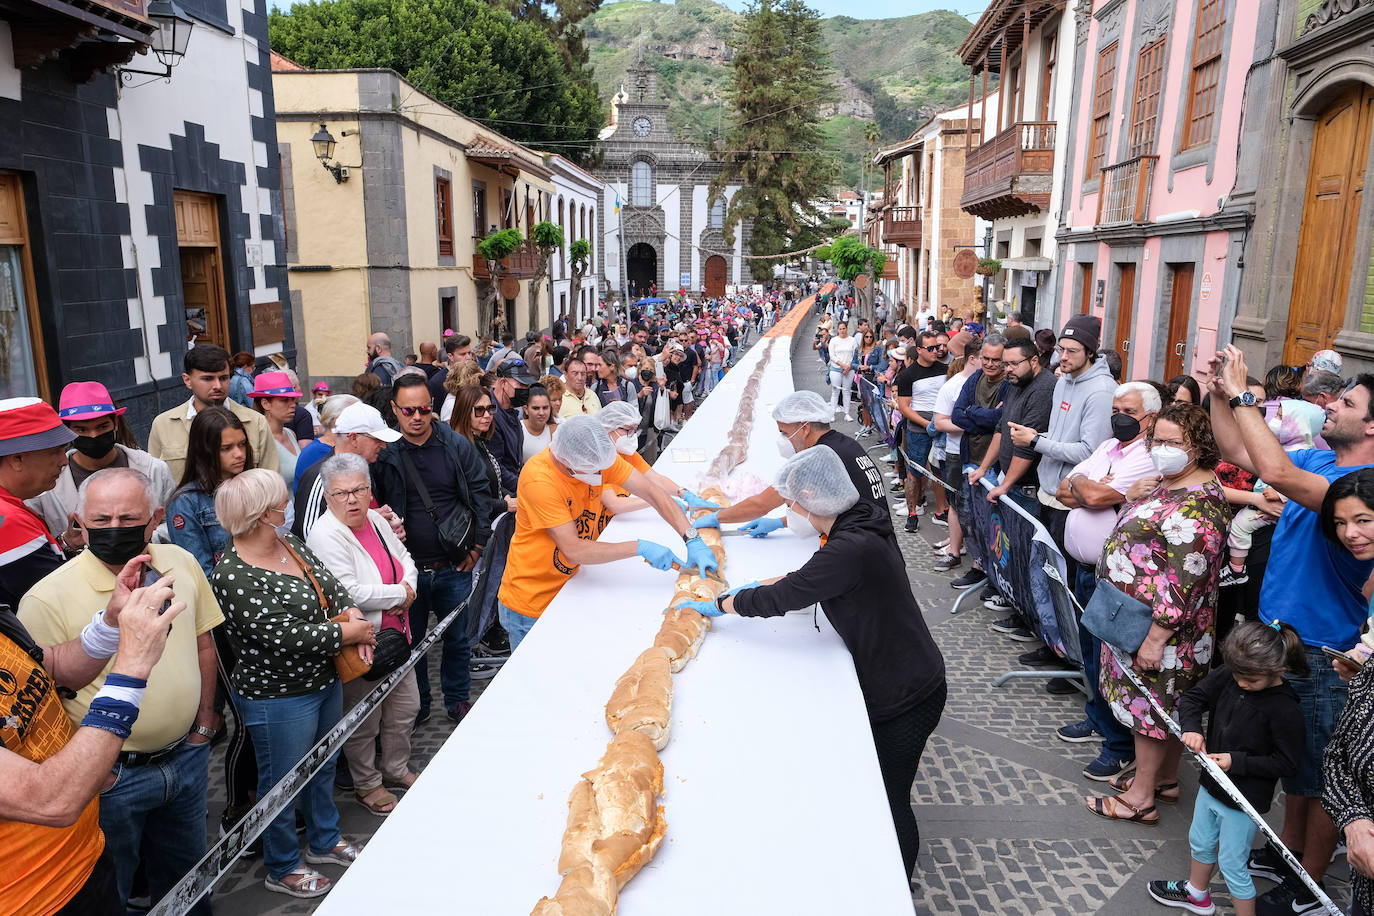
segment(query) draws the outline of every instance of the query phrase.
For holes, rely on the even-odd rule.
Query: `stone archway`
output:
[[[640,242],[630,247],[627,253],[627,275],[632,300],[649,296],[651,288],[657,284],[658,272],[658,254],[654,247],[648,243]]]

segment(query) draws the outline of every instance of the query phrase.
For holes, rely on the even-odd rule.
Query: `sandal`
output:
[[[306,861],[312,864],[332,864],[347,867],[357,860],[362,851],[363,847],[341,838],[334,848],[323,854],[317,854],[312,851],[307,850],[305,857]]]
[[[406,775],[400,779],[396,779],[384,777],[382,785],[387,789],[400,790],[404,791],[410,789],[418,778],[418,774],[407,770]]]
[[[1085,798],[1086,807],[1093,813],[1104,818],[1136,823],[1147,826],[1157,826],[1160,817],[1155,806],[1151,805],[1143,809],[1139,809],[1121,800],[1119,796],[1090,797]],[[1117,812],[1121,807],[1133,812],[1129,817]]]
[[[265,880],[265,887],[269,891],[304,899],[320,897],[328,892],[332,885],[328,878],[317,870],[301,865],[281,879],[275,879],[269,876]]]
[[[386,816],[394,810],[398,802],[398,798],[383,786],[379,785],[366,792],[354,791],[359,802],[371,813],[378,816]]]
[[[1178,803],[1180,796],[1180,784],[1176,781],[1156,786],[1154,794],[1155,802],[1163,804],[1172,805]],[[1134,774],[1119,774],[1107,783],[1114,790],[1120,793],[1128,792],[1134,780]]]

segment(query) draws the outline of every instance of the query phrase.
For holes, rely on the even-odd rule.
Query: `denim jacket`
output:
[[[172,498],[166,509],[167,529],[172,543],[192,553],[208,578],[229,543],[231,537],[220,524],[215,511],[213,495],[194,487],[180,489]]]

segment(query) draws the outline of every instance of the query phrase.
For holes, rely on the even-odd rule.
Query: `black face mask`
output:
[[[113,429],[96,436],[77,436],[72,443],[73,447],[84,456],[93,459],[99,459],[105,457],[114,448],[116,440],[116,434]]]
[[[524,408],[529,402],[530,393],[528,388],[516,388],[511,395],[511,403],[513,408]]]
[[[1128,442],[1134,439],[1139,435],[1141,428],[1140,421],[1123,413],[1116,413],[1111,418],[1111,426],[1114,437],[1120,442]]]
[[[145,523],[126,527],[86,528],[86,535],[89,548],[96,557],[107,564],[121,566],[143,552],[148,542]]]

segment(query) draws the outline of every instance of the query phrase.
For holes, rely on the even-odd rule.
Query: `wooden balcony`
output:
[[[921,207],[891,207],[883,215],[883,238],[886,243],[898,245],[907,248],[920,248],[922,236]]]
[[[1098,198],[1097,226],[1147,221],[1148,217],[1152,184],[1158,155],[1140,155],[1121,163],[1103,167],[1101,175],[1100,192]]]
[[[1047,209],[1050,200],[1055,162],[1056,123],[1051,121],[1027,121],[1018,123],[970,152],[966,161],[964,188],[961,200],[962,210],[988,220],[1025,215]]]
[[[519,279],[531,279],[536,275],[539,261],[539,252],[527,238],[514,253],[502,261],[502,275]],[[473,279],[490,281],[491,277],[486,261],[475,247],[483,238],[473,236]]]

